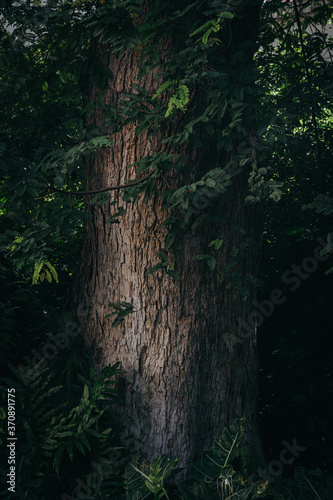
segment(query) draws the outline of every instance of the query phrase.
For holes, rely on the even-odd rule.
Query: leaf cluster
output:
[[[294,478],[286,479],[275,484],[271,484],[265,479],[260,477],[260,473],[256,472],[249,474],[248,465],[245,466],[245,455],[240,455],[240,448],[244,427],[244,419],[239,419],[234,421],[232,425],[226,428],[222,437],[215,441],[213,447],[203,453],[200,462],[192,464],[190,478],[184,482],[176,482],[176,487],[170,483],[170,479],[180,473],[182,469],[177,468],[177,459],[171,460],[167,457],[161,457],[155,460],[149,465],[136,456],[132,460],[127,466],[125,476],[126,498],[141,500],[151,498],[178,498],[184,500],[227,499],[231,500],[242,499],[256,499],[260,498],[269,500],[278,499],[284,500],[309,499],[313,497],[324,500],[328,499],[332,485],[332,477],[319,470],[313,471],[298,467]],[[241,456],[243,465],[240,471],[235,470],[234,465],[237,456]]]
[[[44,368],[45,359],[30,367],[10,366],[11,374],[3,382],[6,386],[15,388],[16,398],[16,427],[18,464],[17,469],[17,493],[22,498],[37,499],[58,498],[65,493],[69,493],[75,489],[78,479],[84,482],[91,472],[92,463],[108,465],[109,475],[115,474],[118,464],[112,464],[109,458],[118,447],[114,440],[114,432],[110,427],[111,409],[117,400],[114,388],[115,378],[119,372],[118,365],[105,367],[97,376],[92,369],[86,374],[88,357],[80,341],[71,339],[65,364],[60,354],[58,359]],[[65,384],[58,384],[62,379]]]

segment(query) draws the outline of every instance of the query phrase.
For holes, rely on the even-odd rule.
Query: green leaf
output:
[[[54,183],[56,187],[61,188],[62,188],[64,184],[64,180],[63,177],[59,176],[56,176],[54,180]]]
[[[234,16],[231,12],[227,11],[223,12],[218,16],[220,17],[231,20],[232,18],[233,20]]]
[[[169,232],[169,233],[166,240],[165,247],[163,247],[167,250],[171,248],[175,240],[176,234],[172,232]]]
[[[63,445],[62,443],[57,450],[55,454],[53,462],[53,466],[56,472],[57,476],[59,476],[60,464],[61,466],[61,461],[65,447],[64,443]]]
[[[212,481],[220,476],[221,470],[229,465],[235,457],[244,431],[244,418],[235,420],[233,424],[225,429],[223,436],[219,439],[215,441],[213,446],[210,450],[204,451],[200,462],[192,465],[191,472],[191,476],[194,480],[199,482],[208,481]]]
[[[70,459],[72,463],[73,461],[73,440],[71,439],[69,439],[66,444],[66,448]]]
[[[166,272],[169,276],[178,281],[180,280],[180,275],[176,272],[172,270],[167,270]]]
[[[215,249],[218,250],[220,249],[223,243],[223,239],[218,239],[214,240],[209,243],[209,247],[214,246]]]
[[[84,388],[83,394],[82,401],[87,402],[88,402],[89,398],[89,390],[88,385],[85,385]]]
[[[321,471],[308,471],[301,467],[296,468],[295,478],[300,492],[302,500],[326,500],[328,497],[322,483],[321,478]]]
[[[86,453],[84,448],[78,436],[75,436],[74,439],[74,443],[78,450],[84,455],[86,454],[84,453]]]
[[[199,260],[210,259],[212,258],[211,255],[205,254],[200,254],[193,257],[193,260]]]
[[[216,259],[214,258],[212,258],[208,260],[208,267],[212,270],[214,270],[216,266]]]
[[[207,44],[208,38],[210,34],[213,30],[212,28],[209,28],[203,36],[202,38],[202,42],[205,44]]]
[[[174,79],[173,81],[167,81],[162,84],[156,92],[153,97],[153,99],[157,98],[163,91],[171,85],[175,83]]]
[[[166,265],[166,264],[162,262],[159,262],[150,269],[149,269],[147,274],[149,275],[153,274],[157,271],[167,266]]]
[[[91,451],[91,447],[86,435],[82,432],[79,436],[80,441],[81,439],[82,444],[84,444],[89,451]]]
[[[206,181],[206,185],[213,188],[216,186],[216,182],[215,180],[211,178],[207,178]]]

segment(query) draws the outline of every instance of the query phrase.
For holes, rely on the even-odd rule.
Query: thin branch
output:
[[[83,191],[70,191],[59,189],[55,187],[54,186],[49,179],[48,180],[49,184],[50,182],[52,186],[52,188],[51,192],[56,192],[68,195],[80,196],[93,195],[109,191],[119,190],[125,188],[134,186],[150,178],[154,172],[154,171],[150,172],[150,173],[138,180],[130,183],[129,184],[125,184],[114,186],[108,186],[110,187],[95,190]]]
[[[94,195],[109,191],[119,190],[137,185],[151,177],[154,172],[155,171],[151,171],[150,173],[138,180],[128,184],[124,184],[115,186],[108,186],[110,187],[95,190],[83,191],[73,191],[63,190],[55,187],[52,181],[44,174],[43,174],[51,186],[52,189],[51,192],[56,192],[68,195],[79,196]],[[183,118],[183,114],[177,121],[172,133],[171,137],[173,137],[176,133]],[[194,88],[192,93],[189,99],[188,105],[189,107],[192,103],[196,94],[196,88]],[[171,147],[171,140],[166,149],[167,154]]]

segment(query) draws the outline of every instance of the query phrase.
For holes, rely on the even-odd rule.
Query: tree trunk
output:
[[[229,280],[218,280],[230,260],[230,251],[239,249],[244,238],[240,228],[245,228],[249,246],[239,254],[237,273],[257,275],[260,245],[260,225],[256,210],[245,204],[248,187],[247,174],[244,170],[237,174],[227,192],[215,200],[214,214],[222,216],[226,222],[211,228],[201,225],[196,230],[182,236],[182,249],[170,254],[182,280],[176,281],[161,270],[150,276],[147,271],[160,260],[157,254],[164,249],[166,230],[161,224],[168,215],[155,197],[145,202],[142,196],[136,205],[127,204],[126,213],[119,218],[119,223],[106,223],[107,219],[125,205],[115,193],[116,205],[88,205],[81,267],[73,295],[81,328],[97,367],[120,361],[123,371],[118,384],[119,393],[124,399],[121,415],[126,428],[126,440],[131,450],[141,453],[148,461],[161,455],[177,456],[184,467],[199,458],[202,451],[210,446],[237,417],[246,417],[244,445],[252,457],[261,457],[261,448],[256,421],[257,385],[256,336],[255,325],[245,335],[242,329],[255,298],[255,288],[251,285],[250,296],[247,300],[232,287],[228,287]],[[162,149],[161,136],[135,135],[135,124],[129,124],[113,136],[114,147],[97,151],[87,163],[88,189],[96,189],[125,183],[135,178],[135,171],[127,166],[142,158]],[[104,101],[107,106],[117,107],[122,94],[129,92],[138,78],[138,54],[133,50],[128,50],[122,59],[98,46],[94,56],[113,72],[114,79],[109,81]],[[204,172],[213,168],[221,158],[213,152],[211,143],[207,139],[205,147],[188,150],[193,168]],[[119,301],[132,302],[135,312],[117,327],[110,327],[114,318],[106,317],[111,311],[110,305]],[[215,271],[210,270],[205,262],[193,259],[194,255],[206,253],[209,242],[220,237],[223,241]],[[151,96],[160,85],[149,72],[141,82]],[[102,128],[104,119],[102,110],[97,108],[90,119]],[[100,91],[93,89],[88,97],[96,100]],[[181,187],[181,179],[174,178],[175,187]]]

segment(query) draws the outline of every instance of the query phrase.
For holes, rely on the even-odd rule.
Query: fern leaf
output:
[[[46,261],[45,264],[48,267],[51,274],[54,280],[58,283],[59,279],[58,278],[58,274],[55,268],[50,262]]]
[[[183,84],[181,86],[180,84],[178,91],[180,100],[181,100],[183,106],[185,106],[188,104],[189,100],[189,90],[187,86]]]
[[[52,277],[49,271],[47,270],[49,269],[45,269],[45,276],[48,282],[51,283],[52,281]]]
[[[318,195],[313,201],[313,202],[305,206],[303,206],[303,209],[315,209],[316,213],[322,213],[326,216],[333,214],[333,198],[330,197],[325,195]]]
[[[161,85],[154,95],[153,98],[154,100],[159,95],[168,87],[174,83],[174,81],[166,81]]]
[[[34,271],[32,279],[32,284],[35,285],[37,284],[38,280],[40,277],[41,271],[43,267],[44,263],[43,259],[42,261],[36,262],[34,266]]]

